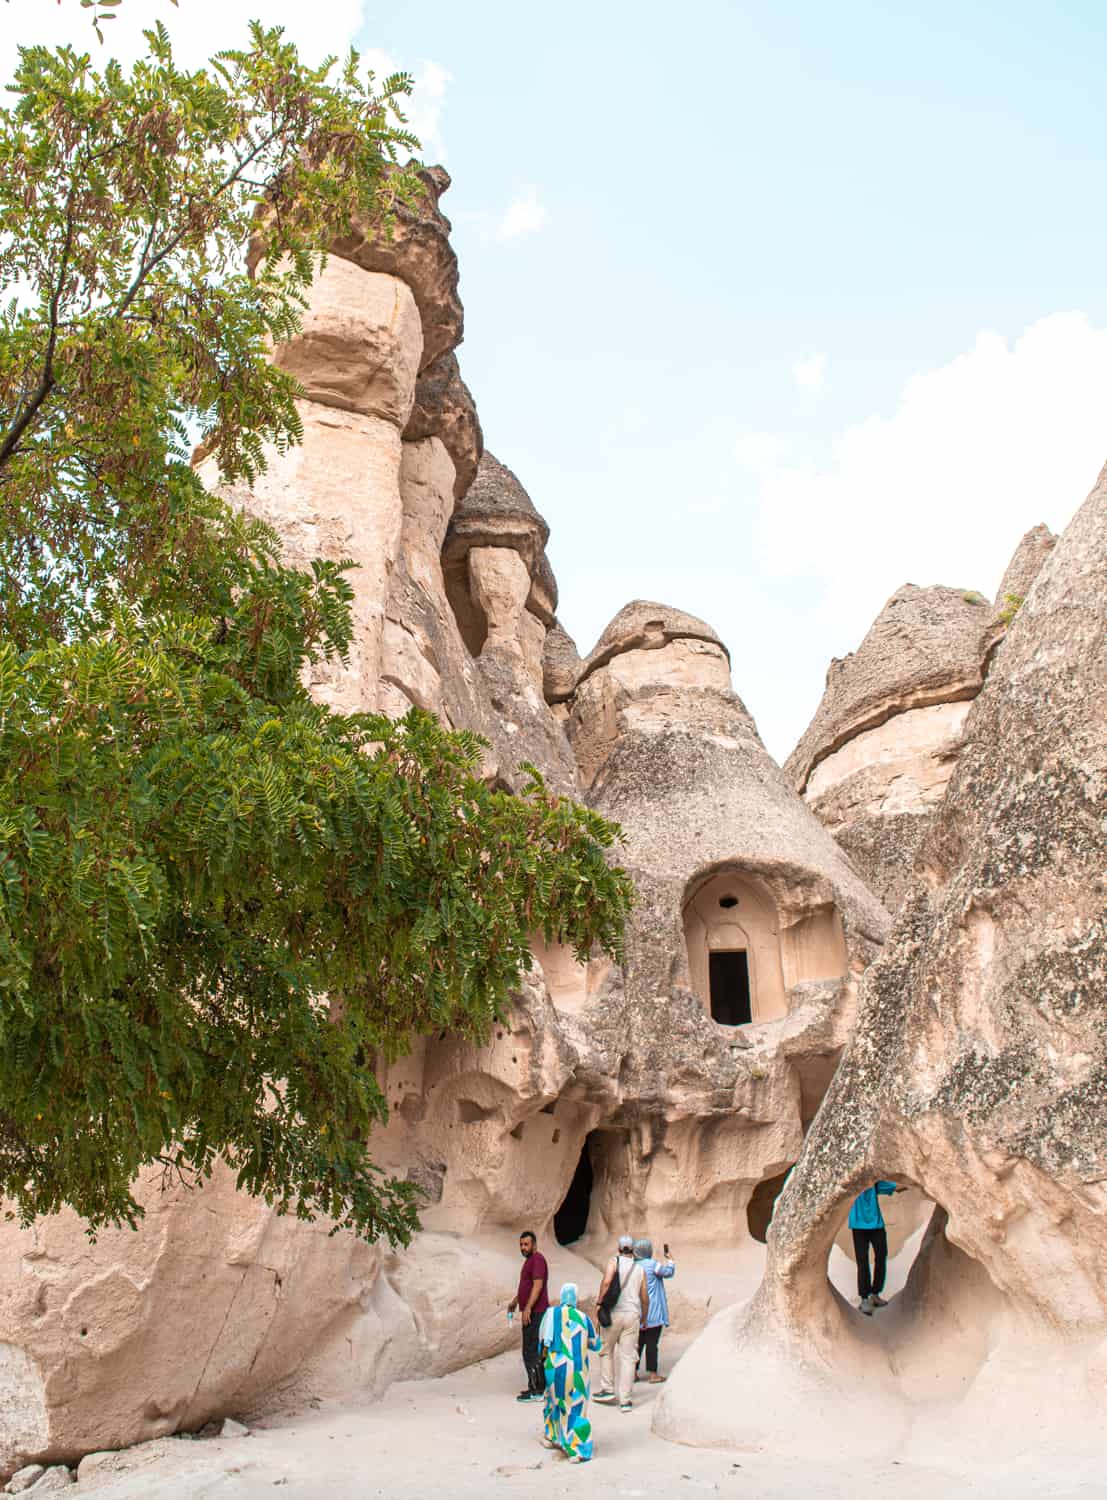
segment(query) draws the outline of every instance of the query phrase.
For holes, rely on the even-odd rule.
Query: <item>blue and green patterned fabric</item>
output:
[[[540,1340],[544,1347],[544,1364],[546,1384],[544,1411],[545,1439],[560,1448],[571,1458],[587,1462],[592,1456],[592,1428],[588,1413],[590,1399],[589,1354],[600,1352],[601,1344],[599,1334],[591,1320],[575,1306],[555,1305],[546,1310],[540,1330]]]

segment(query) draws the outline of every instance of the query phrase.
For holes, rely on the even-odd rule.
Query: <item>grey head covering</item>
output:
[[[642,1260],[653,1257],[653,1252],[652,1241],[648,1238],[639,1238],[634,1242],[633,1251],[636,1260]]]
[[[621,1234],[618,1239],[618,1248],[621,1253],[632,1254],[634,1247],[634,1241],[633,1236],[626,1234]]]

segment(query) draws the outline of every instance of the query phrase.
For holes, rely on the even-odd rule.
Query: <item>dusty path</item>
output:
[[[860,1476],[855,1465],[838,1466],[832,1456],[803,1452],[803,1413],[797,1413],[796,1450],[791,1453],[697,1450],[662,1442],[649,1431],[654,1391],[639,1383],[632,1414],[595,1407],[596,1457],[589,1466],[575,1467],[539,1446],[540,1406],[515,1403],[521,1372],[518,1355],[504,1355],[439,1380],[396,1385],[378,1405],[323,1409],[281,1420],[246,1437],[202,1442],[167,1439],[119,1454],[113,1462],[131,1469],[83,1482],[72,1494],[106,1500],[261,1500],[428,1500],[452,1496],[533,1500],[601,1492],[612,1500],[663,1500],[707,1494],[755,1500],[855,1500],[881,1494],[897,1500],[1101,1500],[1107,1490],[1102,1463],[1031,1452],[988,1457],[980,1434],[965,1433],[965,1464],[957,1469],[906,1463],[876,1463]],[[689,1340],[672,1338],[666,1353],[671,1361]],[[735,1402],[756,1400],[756,1392],[735,1389]]]

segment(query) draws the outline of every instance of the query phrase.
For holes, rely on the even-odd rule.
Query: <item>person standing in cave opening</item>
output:
[[[641,1264],[645,1278],[648,1310],[642,1320],[638,1341],[638,1356],[636,1364],[636,1380],[638,1376],[638,1364],[645,1353],[646,1379],[648,1383],[661,1383],[667,1378],[659,1373],[659,1343],[663,1330],[669,1323],[667,1297],[664,1281],[675,1274],[675,1266],[667,1244],[663,1247],[665,1260],[654,1260],[652,1242],[647,1237],[634,1241],[634,1254],[636,1261]]]
[[[517,1395],[517,1401],[543,1400],[545,1391],[545,1377],[539,1337],[540,1323],[549,1305],[548,1290],[549,1272],[545,1257],[538,1251],[536,1234],[528,1229],[520,1235],[519,1246],[523,1262],[516,1295],[507,1306],[509,1319],[520,1309],[522,1326],[522,1356],[527,1376],[527,1387]]]
[[[852,1233],[858,1278],[859,1311],[870,1317],[877,1308],[888,1305],[881,1295],[885,1282],[887,1258],[887,1232],[878,1198],[907,1190],[891,1181],[880,1180],[857,1197],[850,1210],[849,1227]],[[870,1267],[870,1248],[873,1255],[873,1263]]]
[[[631,1395],[636,1364],[639,1329],[649,1310],[644,1270],[633,1254],[634,1240],[629,1234],[619,1237],[617,1254],[607,1263],[597,1298],[597,1318],[605,1329],[601,1354],[601,1390],[592,1398],[599,1404],[612,1404],[617,1400],[621,1412],[632,1411]],[[605,1299],[618,1275],[618,1297],[611,1306]]]

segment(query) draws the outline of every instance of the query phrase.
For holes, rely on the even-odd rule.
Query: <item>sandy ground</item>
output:
[[[164,1440],[117,1455],[118,1477],[103,1476],[73,1492],[108,1500],[254,1500],[279,1494],[285,1500],[415,1500],[451,1496],[538,1500],[601,1491],[618,1500],[664,1500],[707,1493],[758,1500],[852,1500],[877,1495],[909,1500],[1101,1500],[1107,1492],[1107,1460],[1048,1454],[986,1457],[974,1435],[966,1432],[965,1463],[955,1468],[894,1462],[875,1463],[860,1474],[855,1463],[836,1464],[833,1456],[804,1452],[802,1414],[797,1412],[796,1448],[791,1452],[697,1450],[661,1441],[649,1431],[656,1390],[639,1383],[630,1415],[609,1407],[593,1407],[597,1454],[589,1466],[574,1466],[539,1445],[540,1405],[515,1403],[522,1372],[518,1355],[507,1354],[438,1380],[398,1384],[375,1406],[322,1409],[254,1430],[249,1437],[208,1441]],[[669,1364],[691,1340],[673,1337],[664,1351]],[[757,1399],[754,1392],[735,1390],[735,1401]]]
[[[524,1379],[520,1356],[512,1351],[439,1379],[396,1384],[378,1404],[327,1405],[273,1419],[244,1437],[208,1440],[164,1439],[110,1456],[101,1472],[83,1479],[74,1494],[104,1500],[258,1500],[279,1495],[284,1500],[435,1500],[439,1497],[491,1497],[496,1500],[543,1500],[602,1491],[607,1500],[665,1500],[707,1493],[750,1500],[870,1500],[1106,1500],[1107,1454],[1045,1453],[1030,1443],[1022,1452],[989,1452],[988,1435],[966,1430],[963,1442],[944,1447],[941,1463],[876,1458],[866,1469],[805,1446],[803,1413],[796,1413],[795,1444],[787,1451],[703,1450],[665,1442],[651,1433],[652,1408],[659,1389],[638,1383],[632,1413],[594,1404],[595,1457],[588,1466],[574,1466],[540,1446],[541,1406],[514,1401]],[[731,1280],[719,1268],[702,1267],[684,1277],[686,1294],[711,1284],[725,1303],[748,1296],[760,1279],[760,1258],[752,1257]],[[921,1237],[921,1229],[889,1265],[888,1296],[900,1291]],[[835,1249],[828,1270],[833,1283],[855,1302],[854,1267]],[[662,1343],[662,1369],[671,1369],[693,1337],[669,1332]],[[735,1404],[757,1402],[757,1392],[735,1384]],[[878,1326],[868,1325],[865,1334],[880,1338]]]

